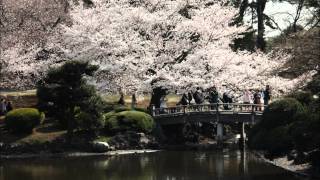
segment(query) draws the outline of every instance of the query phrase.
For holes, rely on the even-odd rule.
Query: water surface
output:
[[[281,169],[268,164],[256,158],[248,153],[244,154],[239,151],[211,152],[172,151],[171,151],[165,151],[156,153],[142,154],[123,155],[110,157],[88,157],[60,159],[41,159],[13,160],[0,162],[0,180],[94,180],[186,180],[193,179],[200,180],[286,180],[301,180],[301,178],[296,177],[289,173]]]

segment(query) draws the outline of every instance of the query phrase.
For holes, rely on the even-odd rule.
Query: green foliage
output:
[[[306,109],[304,107],[300,102],[293,98],[286,98],[273,102],[268,106],[264,112],[262,121],[255,126],[249,133],[249,146],[254,149],[265,150],[269,153],[274,156],[282,155],[285,153],[290,151],[294,146],[291,134],[289,134],[290,128],[291,123],[304,121],[307,117]]]
[[[131,108],[124,106],[117,106],[119,107],[115,107],[114,110],[116,112],[129,111],[133,110]],[[135,111],[141,111],[139,112],[149,113],[149,111],[145,108],[134,108]]]
[[[45,117],[44,113],[39,112],[38,109],[32,108],[19,108],[21,109],[17,109],[13,110],[6,114],[5,121],[4,121],[7,128],[11,130],[16,133],[31,133],[33,128],[41,123],[42,119],[43,121]]]
[[[265,128],[266,129],[271,129],[280,126],[284,126],[289,124],[297,120],[303,120],[306,111],[302,104],[300,102],[293,98],[286,98],[279,100],[272,103],[266,108],[263,114],[263,119],[261,122],[261,127]]]
[[[150,112],[148,109],[144,108],[134,108],[134,110],[142,112],[149,114]]]
[[[105,121],[105,125],[106,129],[112,132],[126,131],[129,130],[147,132],[151,132],[154,127],[155,124],[153,118],[148,114],[143,112],[137,111],[131,110],[133,111],[125,111],[117,112],[113,111],[108,113],[104,115]]]
[[[115,107],[114,110],[116,113],[124,111],[130,111],[131,109],[131,108],[124,106],[117,106],[119,107]]]
[[[105,107],[105,104],[97,93],[94,86],[88,85],[85,77],[89,76],[93,76],[94,72],[98,69],[98,66],[94,66],[82,61],[68,61],[60,67],[52,69],[48,72],[47,76],[39,82],[37,87],[38,105],[40,109],[45,111],[48,115],[53,117],[58,120],[61,126],[71,131],[75,128],[81,128],[87,130],[92,130],[102,126],[102,112]]]
[[[263,150],[267,148],[268,148],[268,144],[266,142],[266,136],[267,132],[266,130],[261,128],[256,125],[250,130],[248,135],[249,137],[248,146],[251,148],[259,150]]]
[[[254,149],[267,151],[271,156],[276,156],[283,155],[288,152],[293,148],[293,144],[292,137],[289,133],[289,126],[279,126],[268,130],[260,126],[255,126],[249,133],[249,141],[248,143],[249,147]]]
[[[309,90],[314,94],[316,94],[320,95],[320,73],[318,72],[315,76],[314,74],[312,81],[308,83],[309,84],[305,87]]]
[[[289,132],[289,127],[287,126],[280,126],[272,129],[266,134],[266,144],[268,145],[266,148],[267,151],[272,155],[277,155],[275,156],[282,155],[283,155],[290,152],[292,150],[293,146],[292,138],[288,132]]]
[[[288,96],[291,97],[297,100],[304,105],[309,105],[312,101],[313,100],[312,93],[308,91],[300,91],[293,93],[290,95]]]
[[[307,161],[313,162],[314,166],[319,166],[318,160],[315,159],[320,148],[320,105],[319,99],[312,98],[312,94],[308,92],[297,92],[289,96],[292,98],[287,98],[271,103],[264,113],[262,121],[254,126],[249,133],[249,140],[248,144],[250,148],[266,151],[271,157],[289,154],[290,150],[296,150],[300,154],[309,154]]]

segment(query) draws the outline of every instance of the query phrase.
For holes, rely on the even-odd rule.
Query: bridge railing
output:
[[[173,107],[161,108],[155,108],[155,106],[154,105],[151,109],[151,114],[154,116],[169,115],[184,114],[188,113],[205,112],[222,112],[243,113],[262,113],[266,106],[261,104],[251,104],[231,103],[216,103],[214,104],[206,104],[186,105],[181,105]]]

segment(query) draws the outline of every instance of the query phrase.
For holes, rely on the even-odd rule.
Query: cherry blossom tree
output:
[[[257,51],[253,53],[244,51],[233,52],[230,46],[233,39],[239,37],[239,34],[246,31],[248,27],[244,26],[231,26],[230,23],[237,13],[237,9],[229,6],[223,1],[191,0],[164,1],[160,0],[149,1],[139,0],[93,0],[94,5],[90,8],[81,5],[71,5],[70,15],[73,25],[61,25],[55,36],[51,37],[46,45],[46,49],[49,53],[46,61],[36,61],[33,54],[19,55],[13,50],[3,53],[10,61],[6,68],[22,68],[19,72],[25,73],[29,71],[36,74],[35,77],[41,77],[41,73],[45,71],[49,65],[59,63],[63,60],[84,60],[100,66],[100,69],[93,81],[101,91],[114,92],[120,89],[129,92],[151,92],[153,88],[162,87],[183,92],[199,86],[205,88],[215,85],[220,91],[231,90],[238,95],[244,88],[262,88],[267,84],[272,86],[276,95],[282,94],[302,85],[310,78],[313,72],[302,75],[295,79],[285,79],[277,75],[278,70],[290,55],[278,51],[268,54]]]

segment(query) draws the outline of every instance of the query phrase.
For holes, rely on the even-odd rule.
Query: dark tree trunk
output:
[[[296,11],[296,15],[294,19],[293,26],[292,24],[293,28],[293,32],[296,33],[297,31],[297,23],[300,17],[302,9],[303,9],[304,0],[299,0],[298,6]]]
[[[257,42],[257,46],[260,50],[264,51],[265,49],[266,43],[264,37],[265,28],[264,25],[264,11],[267,0],[258,0],[257,3],[256,10],[257,8],[258,25],[258,31]]]
[[[239,19],[242,23],[244,15],[244,14],[249,5],[248,0],[243,0],[240,6],[239,17],[241,18]]]
[[[160,98],[165,95],[166,95],[168,90],[165,88],[161,87],[157,87],[153,89],[152,96],[150,102],[150,108],[152,104],[153,105],[157,108],[160,108]]]
[[[238,9],[239,7],[239,15],[235,18],[231,24],[231,25],[242,24],[243,22],[243,18],[246,10],[249,6],[248,0],[242,0],[244,1],[238,0],[235,5]]]
[[[72,142],[74,127],[74,115],[73,111],[70,110],[68,114],[67,112],[68,116],[67,123],[68,121],[67,127],[68,125],[67,130],[67,143],[70,145]],[[69,109],[73,109],[75,108],[71,108]]]

